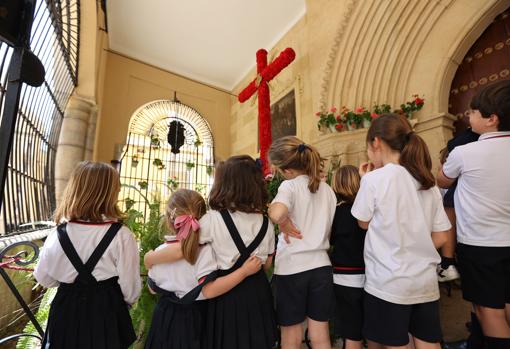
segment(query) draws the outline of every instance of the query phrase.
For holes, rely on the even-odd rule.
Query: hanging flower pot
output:
[[[187,162],[186,164],[186,168],[189,172],[190,171],[195,167],[195,163],[191,162]]]
[[[131,162],[131,166],[133,167],[137,167],[139,163],[139,160],[137,156],[133,156]]]
[[[214,167],[210,165],[209,164],[206,168],[206,172],[208,176],[212,176]]]
[[[153,160],[152,164],[157,167],[157,168],[161,170],[165,168],[165,166],[162,161],[162,160],[157,158]]]

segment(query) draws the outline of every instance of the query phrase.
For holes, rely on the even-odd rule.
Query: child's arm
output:
[[[35,267],[33,274],[38,283],[44,287],[48,288],[55,287],[59,286],[59,281],[55,279],[47,272],[52,264],[52,259],[49,251],[54,244],[58,243],[57,239],[57,233],[55,229],[48,237],[41,250],[39,260]]]
[[[437,185],[442,188],[444,188],[446,189],[450,187],[454,184],[456,179],[455,178],[453,179],[446,176],[443,171],[442,165],[441,165],[438,172],[436,180],[437,180]]]
[[[370,221],[364,221],[358,220],[358,223],[359,227],[365,230],[368,230],[368,228]]]
[[[289,236],[299,239],[302,239],[302,234],[292,222],[288,216],[289,212],[287,206],[279,202],[275,202],[270,205],[268,213],[273,223],[279,225],[280,231],[284,234],[284,238],[287,243],[290,243]]]
[[[229,291],[243,281],[246,277],[256,273],[260,270],[262,264],[259,258],[255,256],[252,256],[246,260],[242,266],[233,272],[225,276],[219,278],[209,283],[203,287],[202,292],[205,298],[213,298],[221,295]]]
[[[431,236],[432,238],[433,243],[436,249],[440,249],[448,240],[448,232],[451,230],[448,230],[444,231],[432,232]]]
[[[155,251],[151,250],[144,255],[144,264],[147,270],[150,269],[153,265],[167,263],[171,263],[179,260],[183,258],[183,256],[180,243],[173,243],[159,250]]]

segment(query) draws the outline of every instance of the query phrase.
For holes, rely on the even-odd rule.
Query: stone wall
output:
[[[412,94],[424,95],[425,107],[414,115],[417,121],[415,129],[425,140],[429,146],[435,167],[438,163],[438,153],[452,134],[453,117],[447,114],[449,90],[458,65],[472,44],[497,15],[508,7],[508,2],[503,0],[424,0],[402,1],[380,0],[308,0],[306,14],[271,50],[269,56],[275,56],[286,47],[292,47],[297,52],[296,60],[272,82],[271,101],[275,102],[292,88],[296,89],[297,123],[297,135],[306,142],[317,145],[324,155],[343,153],[345,163],[355,164],[365,159],[365,131],[346,132],[324,136],[317,130],[315,112],[328,109],[332,106],[354,108],[358,106],[370,107],[375,103],[397,106],[411,99]],[[246,153],[257,157],[257,116],[256,105],[246,102],[242,105],[232,98],[231,121],[232,154]],[[238,94],[255,76],[254,68],[233,91]]]

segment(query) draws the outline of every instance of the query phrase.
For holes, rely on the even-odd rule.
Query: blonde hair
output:
[[[64,220],[84,220],[94,222],[102,222],[105,218],[117,220],[122,218],[123,216],[117,205],[118,197],[120,190],[120,180],[118,172],[111,166],[105,163],[85,161],[79,163],[72,172],[71,177],[65,189],[61,200],[54,214],[54,220],[57,224]]]
[[[361,179],[358,170],[355,166],[349,165],[343,165],[335,172],[335,176],[332,184],[332,188],[339,197],[341,201],[349,203],[353,203],[355,199],[360,187],[360,183]]]
[[[277,139],[273,142],[269,150],[269,159],[272,164],[280,170],[292,169],[302,171],[309,177],[308,189],[313,193],[317,192],[321,181],[321,170],[323,162],[319,153],[314,146],[303,143],[299,138],[292,136],[288,136]]]
[[[168,227],[172,233],[177,233],[174,226],[174,221],[176,217],[183,215],[190,215],[199,220],[206,212],[206,204],[204,199],[200,194],[195,191],[186,189],[179,189],[173,193],[168,201],[166,208],[166,218]],[[198,255],[199,245],[199,231],[190,232],[190,234],[185,238],[180,241],[184,259],[191,264],[195,264]]]

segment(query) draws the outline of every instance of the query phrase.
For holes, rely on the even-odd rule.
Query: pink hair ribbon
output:
[[[176,217],[174,221],[174,226],[177,231],[177,240],[182,240],[188,237],[189,234],[198,230],[200,227],[199,223],[197,219],[190,215],[181,215]]]

